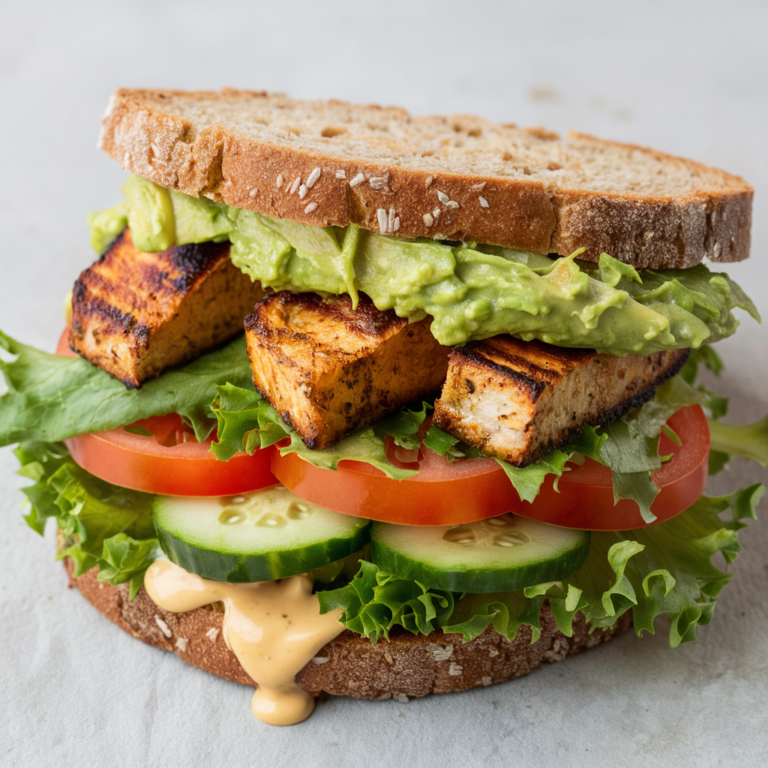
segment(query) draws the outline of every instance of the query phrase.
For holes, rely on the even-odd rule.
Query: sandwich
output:
[[[304,721],[321,694],[397,700],[496,684],[604,643],[633,626],[639,636],[664,624],[672,646],[693,640],[712,615],[764,488],[757,484],[720,497],[705,496],[706,479],[738,455],[768,466],[768,417],[746,427],[724,423],[728,402],[696,380],[703,366],[719,375],[723,366],[712,345],[736,332],[741,311],[760,321],[747,292],[717,267],[749,256],[752,188],[736,175],[650,150],[571,133],[567,138],[466,115],[414,118],[402,109],[308,101],[249,91],[193,92],[121,89],[109,101],[98,143],[128,173],[119,203],[89,216],[95,261],[73,281],[56,355],[0,335],[6,392],[0,400],[0,445],[17,445],[30,528],[41,533],[50,517],[58,526],[58,557],[85,598],[123,630],[209,672],[255,687],[252,712],[265,723],[285,725]]]

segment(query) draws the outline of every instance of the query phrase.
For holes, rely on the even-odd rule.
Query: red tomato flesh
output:
[[[389,478],[381,471],[365,463],[344,461],[336,471],[315,467],[294,454],[273,453],[272,470],[280,482],[304,499],[339,512],[369,519],[411,525],[455,525],[488,518],[510,512],[558,526],[586,530],[629,530],[646,526],[635,501],[623,500],[614,506],[611,471],[588,458],[580,467],[572,463],[559,481],[559,494],[554,489],[554,477],[548,477],[533,503],[521,501],[502,469],[493,459],[458,460],[451,463],[429,449],[423,448],[417,476],[400,481]],[[664,435],[661,440],[661,455],[673,454],[673,458],[651,474],[660,492],[651,506],[659,524],[685,511],[704,491],[708,471],[709,433],[706,419],[699,405],[679,410],[669,421],[669,425],[681,439],[682,445],[677,447]]]
[[[184,429],[181,418],[175,414],[141,420],[132,425],[103,432],[77,436],[64,441],[74,460],[90,473],[115,485],[156,494],[175,496],[226,496],[239,494],[277,484],[270,465],[272,449],[258,450],[251,456],[244,453],[237,454],[228,461],[218,461],[210,451],[211,439],[198,443],[193,434]],[[136,428],[150,431],[152,435],[135,434],[127,430]]]
[[[218,461],[210,451],[212,441],[197,442],[193,433],[186,428],[177,414],[139,420],[134,424],[102,432],[75,436],[64,441],[74,460],[88,472],[115,485],[156,494],[176,496],[224,496],[235,495],[277,484],[277,480],[271,472],[271,456],[274,449],[257,450],[252,456],[240,452],[228,461]],[[68,334],[66,330],[59,342],[57,354],[75,356],[68,347]]]
[[[548,477],[533,503],[521,501],[499,464],[490,458],[450,461],[423,447],[418,460],[405,465],[420,469],[415,477],[400,481],[389,478],[383,472],[363,462],[343,461],[336,471],[315,467],[292,453],[281,458],[277,450],[266,449],[249,456],[241,453],[226,462],[217,462],[210,452],[210,440],[200,444],[191,440],[177,415],[136,422],[153,433],[153,438],[132,434],[122,428],[65,440],[75,460],[88,471],[117,485],[166,495],[197,496],[233,495],[280,482],[304,499],[336,511],[369,519],[412,525],[453,525],[471,522],[511,512],[557,526],[585,530],[618,531],[646,527],[636,503],[625,499],[614,505],[611,470],[587,458],[580,467],[570,462],[555,491],[553,477]],[[651,475],[660,491],[651,508],[659,524],[683,512],[703,494],[708,474],[709,428],[701,406],[692,406],[679,410],[667,423],[683,441],[680,447],[662,435],[660,453],[674,457]],[[60,340],[56,353],[71,356],[66,330]]]
[[[540,494],[531,504],[523,502],[515,512],[523,516],[563,527],[586,530],[620,531],[646,527],[636,502],[625,498],[614,505],[611,469],[586,458],[584,464],[572,471],[566,472],[560,479],[558,486],[560,493],[556,492],[550,479],[543,484]],[[710,438],[706,416],[699,405],[682,408],[669,419],[668,424],[681,440],[683,445],[677,446],[664,434],[660,439],[660,453],[663,457],[672,453],[674,457],[652,473],[652,481],[660,490],[650,509],[657,517],[656,524],[672,518],[689,508],[704,493],[708,475],[708,461]]]
[[[510,511],[510,484],[499,464],[491,459],[478,459],[450,463],[432,450],[424,448],[422,460],[418,463],[419,475],[400,481],[391,479],[378,469],[364,462],[342,461],[336,471],[316,467],[291,453],[281,457],[278,450],[273,454],[272,471],[281,483],[306,500],[336,511],[368,519],[412,525],[445,525],[465,523],[497,516]]]

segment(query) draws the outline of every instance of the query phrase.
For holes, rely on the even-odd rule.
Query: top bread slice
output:
[[[521,129],[468,115],[413,117],[403,109],[290,99],[282,95],[227,89],[217,92],[122,89],[113,94],[103,120],[100,144],[123,168],[172,190],[312,225],[346,226],[353,221],[365,228],[399,236],[481,242],[543,253],[569,254],[581,246],[587,249],[582,257],[596,261],[602,251],[638,268],[688,268],[707,258],[720,262],[741,261],[749,256],[752,188],[738,177],[704,165],[640,147],[604,141],[572,132],[565,141],[541,129]]]

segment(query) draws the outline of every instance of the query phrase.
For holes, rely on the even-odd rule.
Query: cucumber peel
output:
[[[152,508],[153,520],[160,546],[171,561],[190,572],[211,580],[239,583],[273,580],[311,571],[359,551],[369,540],[369,521],[334,512],[302,500],[281,485],[246,494],[219,498],[155,497]]]
[[[414,580],[430,588],[454,592],[483,593],[515,590],[545,582],[558,581],[575,572],[583,563],[589,552],[590,533],[560,528],[510,514],[459,526],[414,527],[375,522],[372,529],[371,559],[379,568],[403,578]]]

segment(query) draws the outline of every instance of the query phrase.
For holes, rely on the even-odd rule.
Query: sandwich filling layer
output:
[[[224,641],[259,687],[251,704],[256,717],[274,725],[301,722],[315,705],[295,677],[344,627],[376,643],[397,626],[420,636],[441,630],[471,642],[490,627],[511,642],[524,624],[536,640],[545,603],[563,635],[570,636],[577,614],[594,630],[613,627],[629,609],[639,635],[667,616],[672,646],[694,639],[697,626],[708,623],[729,574],[711,561],[719,553],[729,564],[741,549],[737,533],[754,514],[763,489],[756,485],[719,498],[704,497],[709,444],[706,408],[713,424],[713,472],[735,452],[768,464],[768,421],[717,438],[725,401],[695,383],[697,365],[719,361],[707,345],[736,332],[736,307],[758,319],[757,309],[735,282],[700,265],[683,270],[638,270],[603,253],[597,263],[580,260],[581,250],[562,258],[475,243],[399,237],[395,210],[379,209],[380,233],[358,227],[315,227],[184,195],[132,175],[123,187],[125,202],[91,217],[92,242],[102,256],[76,283],[69,326],[61,342],[82,355],[78,360],[41,353],[0,334],[0,362],[9,390],[2,398],[0,444],[16,442],[32,510],[26,521],[40,533],[51,516],[62,531],[61,557],[72,558],[76,577],[97,568],[99,580],[145,591],[157,607],[175,614],[224,603]],[[263,457],[263,476],[237,492],[216,484],[196,493],[162,490],[139,472],[116,481],[83,459],[81,438],[109,443],[115,430],[131,451],[175,461],[178,444],[195,443],[200,449],[182,472],[226,482],[216,468],[236,458]],[[288,509],[243,514],[251,490],[257,498],[297,495]],[[327,517],[339,517],[346,536],[321,524]],[[291,459],[304,467],[291,475]]]
[[[577,260],[578,253],[555,259],[539,254],[471,243],[449,243],[425,239],[411,240],[369,232],[351,224],[347,229],[311,226],[230,207],[167,190],[135,176],[124,186],[126,202],[92,216],[92,244],[100,252],[129,224],[134,242],[141,251],[162,251],[181,243],[229,240],[231,261],[266,289],[350,295],[356,304],[358,291],[368,295],[378,310],[393,309],[398,316],[414,321],[430,316],[432,333],[440,344],[454,346],[508,332],[524,340],[536,339],[559,346],[589,348],[608,355],[649,354],[667,349],[692,348],[730,336],[739,326],[731,311],[738,306],[757,318],[757,310],[739,286],[722,273],[712,273],[703,265],[681,270],[637,270],[603,253],[598,264]]]

